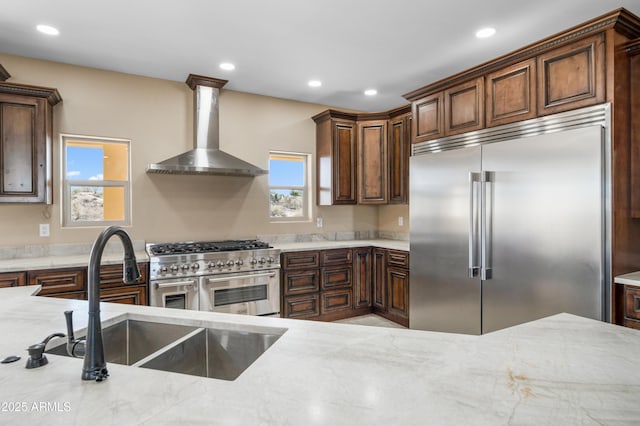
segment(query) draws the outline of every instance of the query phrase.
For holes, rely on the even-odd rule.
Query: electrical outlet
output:
[[[398,226],[404,226],[404,220],[403,216],[398,216]]]
[[[50,235],[50,228],[49,224],[39,224],[39,233],[40,237],[49,237]]]
[[[323,226],[323,218],[321,217],[317,217],[316,220],[316,224],[317,228],[322,228]]]

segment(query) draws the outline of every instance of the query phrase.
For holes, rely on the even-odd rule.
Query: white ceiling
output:
[[[113,0],[99,2],[83,0],[3,0],[0,15],[0,52],[184,82],[189,73],[228,79],[227,89],[369,111],[381,111],[405,104],[403,94],[563,30],[620,7],[640,15],[640,0],[484,0],[327,0],[319,1],[291,0]],[[493,38],[481,40],[474,38],[476,29],[491,25],[499,31]],[[37,23],[58,27],[60,35],[51,38],[34,31]],[[223,60],[235,63],[236,71],[223,71],[217,67]],[[323,87],[313,89],[306,86],[309,79],[321,79]],[[377,88],[378,95],[370,98],[362,94],[366,88]]]

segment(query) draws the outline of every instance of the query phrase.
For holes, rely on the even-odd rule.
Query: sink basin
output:
[[[263,333],[223,329],[201,328],[191,334],[186,338],[180,340],[171,345],[148,361],[140,364],[140,367],[226,380],[234,380],[268,349],[283,333]]]
[[[103,326],[102,332],[106,362],[131,366],[233,381],[244,371],[283,335],[286,329],[260,327],[255,327],[237,326],[221,327],[220,323],[209,326],[181,325],[126,318],[109,326]],[[68,356],[65,345],[63,344],[45,351],[49,354]],[[84,337],[83,333],[75,337]]]
[[[167,345],[197,329],[196,327],[129,319],[125,319],[112,325],[103,327],[102,332],[105,358],[107,362],[125,365],[131,365],[137,362]],[[58,355],[67,355],[65,344],[51,349],[45,352]],[[82,333],[75,337],[85,337]]]

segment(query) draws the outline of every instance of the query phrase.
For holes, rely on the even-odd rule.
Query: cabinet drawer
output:
[[[136,305],[147,305],[147,290],[146,285],[127,285],[129,286],[118,288],[110,288],[102,290],[100,296],[100,300],[103,302],[108,302],[125,304]]]
[[[316,292],[319,291],[320,286],[319,269],[312,269],[310,270],[305,270],[286,272],[283,275],[283,279],[284,295],[292,295]]]
[[[347,265],[345,266],[334,267],[328,268],[322,268],[322,289],[327,290],[332,289],[338,287],[352,287],[352,265]]]
[[[348,264],[352,263],[352,249],[333,249],[331,250],[325,250],[321,252],[321,265],[326,266]]]
[[[405,268],[409,268],[409,252],[394,250],[388,250],[387,255],[387,266],[395,266]]]
[[[320,256],[318,251],[306,251],[302,252],[295,252],[283,253],[281,259],[282,268],[286,270],[291,269],[312,268],[319,267],[319,256]]]
[[[87,296],[86,292],[82,291],[82,292],[60,293],[44,294],[44,296],[49,297],[62,298],[66,299],[87,300]],[[42,292],[38,294],[43,296]]]
[[[625,305],[624,310],[626,319],[627,318],[636,320],[640,320],[640,288],[632,286],[625,286],[624,290],[625,296]]]
[[[85,290],[85,269],[62,269],[58,270],[54,270],[34,271],[28,272],[28,279],[29,285],[42,285],[39,295],[45,295],[57,293],[76,292]]]
[[[26,272],[19,272],[17,273],[4,273],[0,274],[0,288],[12,287],[19,286],[24,286],[26,282]]]
[[[311,318],[319,316],[320,312],[319,301],[319,294],[311,294],[311,295],[288,297],[284,298],[284,318]]]
[[[321,303],[321,312],[323,315],[340,311],[348,311],[352,310],[352,293],[351,288],[347,290],[336,290],[323,293]]]
[[[102,266],[100,270],[100,284],[101,288],[108,288],[125,286],[131,284],[125,284],[123,280],[123,268],[122,264],[110,265]],[[137,280],[135,284],[142,284],[147,282],[147,273],[148,263],[137,263],[140,270],[141,277]]]

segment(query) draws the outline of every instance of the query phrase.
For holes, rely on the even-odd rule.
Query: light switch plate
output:
[[[317,217],[316,220],[316,224],[317,228],[322,228],[323,226],[323,218],[321,217]]]
[[[398,216],[398,226],[404,226],[404,220],[403,216]]]

